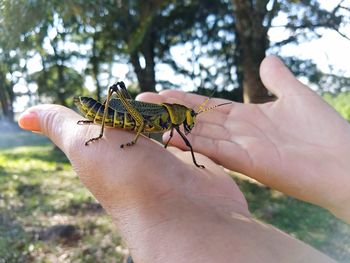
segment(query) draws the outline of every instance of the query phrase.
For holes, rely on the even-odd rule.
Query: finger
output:
[[[138,95],[136,99],[153,103],[176,103],[181,104],[189,108],[193,109],[197,111],[200,105],[208,99],[208,97],[200,95],[174,90],[168,90],[158,93],[160,94],[148,92]],[[215,112],[229,113],[233,107],[238,107],[239,103],[232,102],[232,104],[219,107],[214,109]],[[211,98],[205,107],[209,107],[220,104],[225,103],[230,103],[231,101],[223,99]]]
[[[160,95],[174,99],[180,100],[183,104],[197,111],[199,106],[203,104],[208,98],[208,97],[196,94],[183,92],[184,91],[172,90],[166,90],[161,92],[160,91]],[[224,103],[232,103],[231,105],[227,105],[220,107],[219,107],[214,110],[219,111],[225,113],[229,113],[233,106],[238,107],[240,103],[235,103],[229,100],[216,98],[211,98],[205,107],[208,107],[221,104]]]
[[[160,95],[160,94],[152,92],[143,92],[145,93],[141,93],[136,96],[136,100],[159,104],[165,102],[166,102],[166,97]]]
[[[227,128],[219,123],[211,122],[207,122],[201,121],[200,123],[199,121],[188,136],[192,138],[192,137],[199,136],[206,137],[214,139],[218,139],[229,140],[231,136],[232,131],[227,130]]]
[[[179,104],[189,107],[191,106],[187,105],[182,101],[178,99],[165,96],[161,95],[161,94],[149,92],[144,92],[146,93],[142,93],[137,96],[136,99],[137,100],[153,103],[157,104],[166,103],[174,104],[175,103]]]
[[[283,63],[280,59],[274,56],[267,56],[262,62],[260,68],[260,75],[265,87],[273,93],[279,98],[286,95],[290,95],[303,94],[313,92],[309,88],[304,85],[298,80],[295,77],[292,73]]]
[[[209,137],[198,135],[193,135],[189,134],[187,137],[194,151],[194,152],[198,152],[210,158],[216,162],[227,167],[229,167],[233,170],[239,172],[244,172],[251,165],[250,160],[249,154],[237,143],[231,140],[227,140],[223,138],[217,138]],[[178,147],[183,150],[188,151],[189,147],[186,145],[181,136],[175,133],[172,138],[169,144]],[[169,133],[165,133],[162,140],[167,141],[169,138]]]
[[[73,128],[81,117],[71,110],[61,106],[57,105],[41,105],[30,108],[20,115],[18,122],[20,127],[23,129],[41,133],[47,136],[60,148],[61,148],[66,154],[68,150],[71,143],[71,138],[76,138],[75,133],[76,129]]]

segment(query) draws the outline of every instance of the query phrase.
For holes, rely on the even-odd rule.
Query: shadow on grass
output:
[[[22,197],[25,198],[42,195],[43,193],[41,190],[41,185],[37,183],[38,184],[29,184],[24,183],[16,185],[16,189],[17,195]]]
[[[84,213],[85,214],[100,214],[104,213],[104,210],[102,206],[96,201],[92,199],[89,199],[85,201],[75,200],[73,199],[64,207],[59,211],[56,212],[61,213],[66,213],[70,215],[76,215]]]

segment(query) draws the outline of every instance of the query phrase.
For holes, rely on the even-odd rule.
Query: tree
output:
[[[0,22],[3,30],[1,36],[12,35],[6,45],[12,53],[22,54],[21,59],[25,61],[36,55],[40,55],[42,70],[31,75],[26,76],[27,81],[31,82],[35,81],[38,86],[38,93],[47,100],[67,106],[67,99],[82,91],[84,82],[82,77],[77,71],[72,68],[72,60],[80,57],[79,53],[73,50],[67,49],[66,46],[73,43],[75,26],[74,21],[68,18],[64,21],[57,13],[65,9],[65,4],[60,2],[24,1],[17,1],[15,2],[5,2],[1,9],[4,19]],[[24,17],[29,20],[18,20],[17,17]]]
[[[330,11],[323,10],[316,0],[261,0],[253,1],[223,0],[213,1],[207,0],[151,1],[129,0],[112,1],[108,0],[90,1],[81,0],[65,2],[49,1],[6,1],[1,10],[4,15],[0,23],[11,42],[13,48],[18,47],[27,55],[37,53],[42,57],[43,71],[51,72],[55,68],[61,75],[77,60],[87,61],[87,69],[79,74],[90,74],[95,80],[98,98],[101,93],[100,75],[105,70],[109,70],[117,60],[132,65],[141,91],[154,91],[156,84],[161,84],[163,88],[177,86],[165,78],[156,77],[156,66],[162,63],[171,66],[176,73],[193,79],[199,87],[198,91],[205,92],[205,88],[216,89],[218,94],[231,95],[237,100],[242,100],[243,93],[247,102],[265,102],[273,99],[260,82],[258,73],[259,65],[267,51],[277,53],[282,45],[304,41],[309,38],[319,37],[318,28],[328,28],[340,32],[341,25],[345,18],[344,13],[347,9],[342,6],[342,1]],[[281,14],[285,14],[287,23],[280,25],[289,30],[290,36],[277,43],[269,43],[268,30],[277,25],[273,21]],[[171,52],[174,46],[185,46],[192,50],[186,65],[181,65]],[[303,65],[315,73],[306,72],[315,80],[320,79],[320,72],[308,62],[295,58],[288,58],[286,62],[291,62],[298,71],[297,66]],[[71,50],[63,50],[66,43],[90,47],[83,55]],[[24,14],[27,20],[15,19]],[[52,31],[56,31],[56,36],[52,38]],[[46,48],[50,44],[50,53]],[[61,88],[66,86],[60,83]],[[55,75],[46,73],[51,77]],[[63,80],[62,76],[57,81]]]
[[[263,102],[270,101],[272,98],[261,82],[259,76],[259,66],[264,57],[269,44],[267,33],[269,26],[264,26],[263,22],[268,13],[266,6],[269,1],[267,0],[259,0],[254,2],[237,0],[232,0],[234,7],[234,14],[236,22],[235,24],[236,40],[239,56],[238,66],[237,64],[238,69],[243,75],[243,94],[245,102],[259,103]],[[271,25],[271,19],[274,15],[270,13],[270,19],[267,23],[267,25]]]
[[[0,49],[0,102],[1,110],[2,114],[6,120],[10,121],[14,121],[14,113],[13,104],[15,100],[15,96],[14,87],[16,83],[17,83],[19,79],[21,74],[17,74],[23,69],[20,66],[20,55],[13,50],[6,50],[6,44],[2,45],[0,44],[1,48]],[[0,43],[5,43],[3,41],[0,35]]]
[[[39,95],[52,103],[56,103],[62,105],[67,106],[71,104],[73,96],[83,91],[83,80],[80,74],[72,68],[63,65],[55,64],[43,69],[43,70],[35,73],[31,75],[31,79],[37,83],[38,87],[38,93]]]
[[[273,20],[278,14],[282,12],[288,16],[286,20],[289,21],[284,25],[278,25],[284,27],[291,32],[290,36],[278,43],[271,44],[276,47],[290,43],[296,43],[315,37],[320,37],[317,30],[322,28],[335,30],[346,37],[343,33],[340,32],[340,27],[345,18],[340,10],[350,10],[343,7],[341,1],[330,11],[322,9],[318,1],[312,0],[289,1],[275,0],[271,1],[265,0],[250,1],[232,0],[236,22],[236,30],[238,51],[240,59],[237,63],[238,69],[242,71],[243,78],[244,100],[248,102],[258,103],[268,101],[272,99],[260,81],[258,75],[260,63],[265,56],[266,50],[271,46],[267,35],[268,31],[273,25]],[[271,8],[267,9],[269,3]],[[298,64],[301,64],[299,59]]]

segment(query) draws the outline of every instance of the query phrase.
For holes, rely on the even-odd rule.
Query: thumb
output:
[[[113,186],[117,183],[110,179],[118,177],[108,176],[116,172],[114,164],[122,170],[123,166],[116,159],[122,160],[122,158],[117,154],[103,154],[112,152],[112,147],[104,140],[92,147],[86,147],[85,142],[87,138],[91,138],[94,134],[98,134],[100,127],[85,126],[77,125],[77,123],[82,117],[73,111],[65,107],[58,105],[39,105],[27,109],[19,118],[18,123],[21,128],[27,130],[42,134],[46,136],[63,151],[70,161],[74,169],[82,181],[89,189],[102,203],[109,198],[106,197],[109,193],[107,186]],[[121,137],[126,140],[122,135],[117,137]],[[107,155],[108,159],[103,157]],[[102,192],[106,191],[106,195]],[[129,162],[123,161],[127,164]]]
[[[76,126],[77,122],[81,117],[73,111],[63,106],[57,105],[45,104],[47,105],[40,105],[32,107],[28,109],[19,116],[18,123],[22,129],[27,130],[34,132],[43,134],[48,137],[69,157],[69,153],[72,146],[73,139],[79,138],[78,136],[74,136],[77,131]]]
[[[287,95],[299,95],[303,94],[303,95],[314,92],[309,88],[300,82],[284,64],[278,57],[274,56],[267,56],[262,62],[260,66],[260,73],[261,79],[266,88],[276,95],[276,96],[280,98]]]

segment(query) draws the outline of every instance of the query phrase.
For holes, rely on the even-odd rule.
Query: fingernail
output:
[[[25,130],[28,130],[39,133],[41,132],[39,118],[37,113],[36,112],[32,112],[24,111],[20,116],[18,120],[18,123],[21,128]]]

